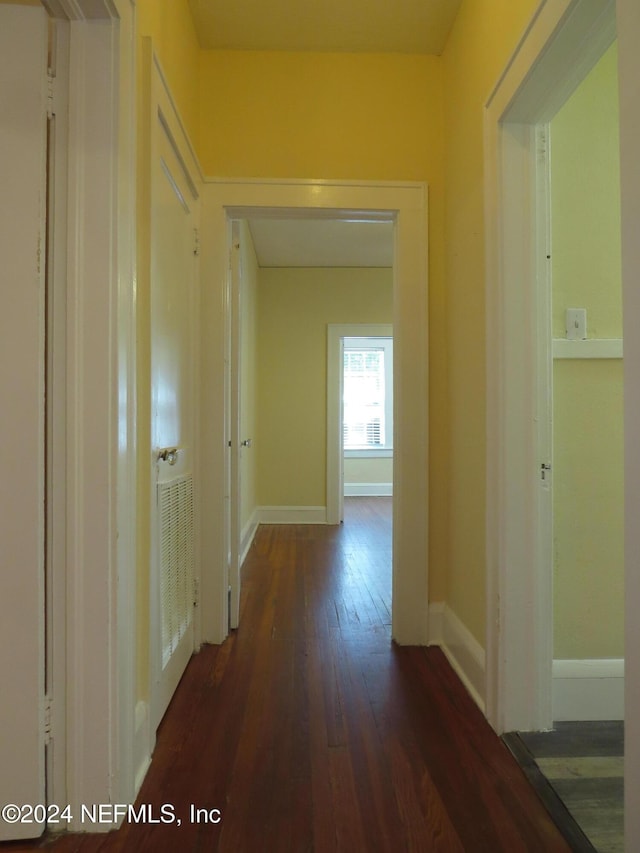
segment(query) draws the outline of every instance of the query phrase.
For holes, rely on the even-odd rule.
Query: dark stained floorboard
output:
[[[391,500],[346,498],[344,526],[261,526],[244,567],[240,628],[220,647],[206,646],[192,659],[158,732],[157,748],[137,803],[173,803],[182,826],[128,825],[105,836],[66,836],[53,841],[54,853],[90,853],[120,851],[223,851],[227,853],[326,853],[463,851],[497,853],[569,851],[511,754],[495,735],[437,648],[399,648],[390,639],[391,587]],[[189,804],[222,811],[219,825],[189,823]],[[26,845],[10,845],[7,849],[35,849]]]

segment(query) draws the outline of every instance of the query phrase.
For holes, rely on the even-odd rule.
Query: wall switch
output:
[[[587,338],[587,312],[585,308],[568,308],[566,311],[566,336],[568,340],[582,340]]]

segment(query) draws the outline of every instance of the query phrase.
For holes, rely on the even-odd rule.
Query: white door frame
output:
[[[615,8],[613,0],[547,0],[543,2],[485,107],[485,149],[487,252],[487,616],[487,716],[497,731],[547,729],[551,724],[552,606],[552,579],[547,550],[543,545],[548,509],[540,500],[540,464],[549,460],[542,458],[538,422],[547,355],[541,351],[538,325],[541,270],[546,266],[538,260],[544,241],[545,215],[540,216],[540,171],[537,164],[536,128],[549,121],[615,38]]]
[[[202,624],[204,641],[219,643],[226,637],[228,621],[228,583],[224,488],[226,442],[224,410],[219,401],[225,400],[225,333],[229,309],[229,257],[231,220],[261,216],[345,219],[395,219],[394,302],[394,389],[397,418],[394,455],[394,519],[393,560],[394,570],[392,628],[394,639],[401,644],[426,645],[428,638],[428,432],[427,235],[426,186],[413,183],[372,183],[313,181],[232,181],[209,179],[203,192],[202,267],[202,433],[208,435],[206,465],[203,469],[202,512],[209,522],[202,530],[202,565],[209,568],[202,578]]]
[[[229,284],[229,308],[227,320],[229,324],[226,334],[228,375],[226,405],[226,427],[228,439],[227,468],[225,479],[228,549],[227,555],[229,578],[229,628],[236,629],[239,624],[241,582],[241,533],[240,524],[241,502],[241,392],[242,370],[241,360],[242,350],[241,335],[242,331],[241,316],[242,265],[240,223],[237,219],[231,223],[231,250]]]
[[[66,330],[66,449],[66,595],[64,624],[53,625],[54,669],[64,674],[57,686],[55,701],[64,703],[65,750],[55,752],[56,726],[61,714],[52,711],[55,762],[64,764],[66,779],[65,801],[76,818],[68,828],[87,831],[80,821],[80,803],[128,802],[135,798],[133,755],[136,643],[135,559],[136,442],[135,437],[135,37],[133,0],[44,0],[50,15],[69,23],[69,117],[68,140]],[[102,823],[94,828],[104,832],[111,827]],[[55,798],[63,796],[62,781]]]
[[[342,405],[344,368],[342,356],[343,352],[343,341],[345,337],[393,337],[393,325],[386,324],[348,323],[350,324],[329,324],[327,335],[327,431],[326,512],[328,524],[338,524],[343,521],[344,487],[343,407]],[[394,401],[394,431],[396,419]]]

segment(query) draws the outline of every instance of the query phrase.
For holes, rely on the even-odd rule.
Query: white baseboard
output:
[[[444,602],[436,602],[429,605],[429,645],[436,645],[440,646],[452,667],[482,712],[485,713],[485,653],[483,649],[468,629],[451,609]]]
[[[262,506],[257,509],[257,516],[259,523],[268,524],[326,524],[326,506]]]
[[[239,561],[241,568],[245,560],[249,550],[252,544],[259,525],[259,510],[255,508],[249,520],[242,530],[241,535]]]
[[[444,613],[446,606],[444,602],[431,602],[429,606],[428,645],[435,645],[442,646],[444,641]]]
[[[141,699],[136,705],[135,712],[134,768],[135,775],[134,780],[134,794],[137,795],[151,763],[151,755],[153,748],[151,741],[149,704]]]
[[[393,483],[344,483],[344,495],[348,497],[355,496],[392,496],[393,492]]]
[[[624,659],[593,659],[591,660],[553,660],[552,713],[554,721],[619,720],[624,719]]]

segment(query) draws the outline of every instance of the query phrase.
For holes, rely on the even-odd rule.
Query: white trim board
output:
[[[148,702],[143,700],[139,700],[135,708],[135,729],[133,755],[133,768],[135,773],[134,782],[134,788],[137,793],[145,777],[151,762],[151,756],[149,750],[149,745],[151,741],[150,724],[150,710]]]
[[[455,613],[443,602],[435,602],[429,605],[430,620],[429,645],[440,646],[450,664],[481,711],[485,713],[485,652],[473,635]]]
[[[240,550],[239,565],[242,566],[253,543],[259,524],[259,509],[256,507],[247,522],[244,526],[241,532],[240,543]]]
[[[326,507],[322,506],[262,506],[257,508],[256,513],[259,524],[326,524]]]
[[[62,4],[73,24],[70,29],[69,152],[67,323],[67,447],[68,521],[66,657],[67,749],[64,759],[67,775],[67,801],[76,817],[83,802],[133,802],[136,792],[133,762],[135,727],[135,627],[136,623],[135,570],[136,561],[135,498],[136,447],[135,412],[135,121],[135,28],[133,3],[128,0],[86,0]],[[107,823],[94,827],[100,832],[112,828]],[[76,819],[69,828],[82,830]]]
[[[373,497],[384,496],[392,496],[393,492],[393,483],[344,483],[344,495],[349,497],[358,496],[369,496]]]
[[[554,721],[624,720],[624,659],[588,659],[582,660],[560,659],[553,661],[552,711]]]
[[[623,359],[623,342],[622,338],[608,339],[596,339],[570,340],[561,338],[553,340],[553,359]]]

